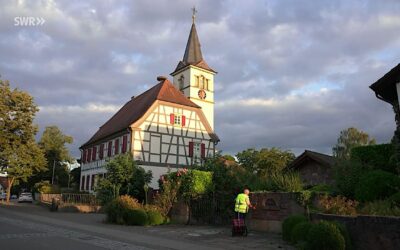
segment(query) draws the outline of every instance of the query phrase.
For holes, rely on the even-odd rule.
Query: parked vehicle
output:
[[[32,194],[30,193],[21,193],[21,194],[18,199],[18,201],[19,203],[24,202],[28,202],[32,203],[33,201]]]
[[[6,193],[0,193],[0,200],[6,200]]]
[[[17,199],[18,198],[17,195],[13,194],[15,195],[11,195],[10,198],[11,199]]]

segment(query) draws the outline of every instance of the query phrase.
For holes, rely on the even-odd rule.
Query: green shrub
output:
[[[302,191],[303,189],[303,184],[300,177],[298,173],[293,172],[290,172],[286,173],[279,173],[271,175],[267,180],[268,183],[267,190],[272,191],[296,192]]]
[[[160,225],[164,223],[164,217],[160,212],[152,210],[148,211],[147,210],[148,221],[149,225]]]
[[[326,221],[322,221],[313,225],[308,232],[307,238],[308,246],[310,250],[345,250],[345,240],[337,226],[334,224]]]
[[[133,217],[131,217],[138,213],[130,211],[135,210],[143,210],[147,218],[146,212],[143,209],[140,203],[137,202],[137,200],[127,195],[117,197],[117,198],[108,203],[106,207],[106,211],[107,221],[112,223],[121,224],[137,225],[141,225],[142,219],[139,218],[139,224],[135,224]]]
[[[325,184],[320,184],[316,185],[308,189],[310,191],[316,192],[319,193],[325,193],[332,194],[336,192],[335,188],[333,186]]]
[[[362,214],[368,215],[385,216],[400,216],[400,207],[394,206],[392,206],[392,202],[388,199],[386,200],[379,200],[371,202],[366,203],[360,210],[359,212]]]
[[[352,250],[353,248],[353,246],[349,231],[348,231],[346,226],[343,224],[336,221],[331,221],[339,230],[345,241],[345,249],[348,250]]]
[[[295,225],[292,230],[291,233],[291,243],[295,244],[301,242],[303,242],[307,240],[307,235],[309,230],[312,226],[312,223],[308,221],[304,221],[306,222],[301,222]]]
[[[110,202],[115,198],[114,189],[114,187],[112,183],[108,180],[104,178],[101,178],[95,187],[96,197],[100,202],[101,205],[106,205]]]
[[[387,199],[391,202],[391,206],[394,207],[399,207],[400,209],[400,192],[398,192],[394,194]]]
[[[124,209],[123,214],[123,216],[124,224],[129,225],[137,225],[144,226],[149,224],[149,221],[148,216],[145,210],[143,209],[137,208],[139,209]]]
[[[307,218],[303,215],[291,215],[284,220],[282,224],[282,236],[285,241],[290,241],[293,228],[298,224],[303,222],[307,222]]]
[[[359,182],[357,185],[355,192],[357,200],[365,202],[367,201],[371,201],[384,199],[390,196],[399,191],[400,187],[400,177],[385,171],[379,170],[375,170],[369,172],[365,174],[361,177]]]
[[[381,144],[379,145],[373,145],[363,146],[352,148],[351,153],[351,159],[358,161],[363,165],[367,165],[371,167],[376,170],[382,170],[387,171],[392,173],[396,173],[396,166],[395,162],[392,157],[395,152],[395,150],[392,144]]]

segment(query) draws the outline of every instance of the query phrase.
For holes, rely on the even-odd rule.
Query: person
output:
[[[243,192],[243,193],[237,195],[236,199],[235,200],[235,212],[236,218],[245,219],[247,212],[248,214],[248,209],[253,207],[250,201],[249,196],[250,190],[247,188],[245,188]]]

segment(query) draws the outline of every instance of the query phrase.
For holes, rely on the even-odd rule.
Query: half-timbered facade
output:
[[[213,129],[214,123],[214,103],[213,94],[214,84],[213,77],[216,72],[209,68],[202,57],[196,29],[193,22],[183,60],[179,62],[178,66],[172,74],[175,82],[171,83],[166,77],[157,77],[159,83],[139,96],[133,97],[92,136],[88,142],[81,146],[82,158],[81,179],[80,190],[92,191],[96,184],[97,180],[106,174],[105,164],[107,160],[117,155],[130,152],[138,164],[146,170],[151,170],[153,174],[153,180],[150,187],[158,188],[158,178],[169,170],[203,164],[206,158],[214,156],[215,152],[215,147],[219,140]]]

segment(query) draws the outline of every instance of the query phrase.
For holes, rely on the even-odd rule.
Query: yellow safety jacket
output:
[[[243,213],[247,213],[248,211],[248,206],[246,200],[247,202],[249,198],[247,194],[241,193],[236,197],[235,204],[235,212]]]

